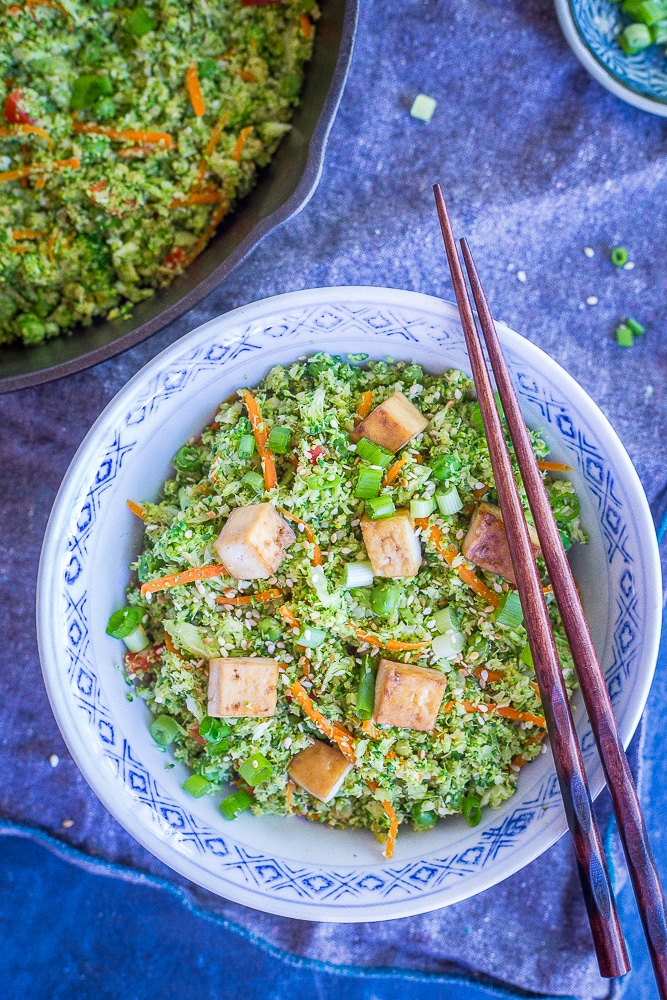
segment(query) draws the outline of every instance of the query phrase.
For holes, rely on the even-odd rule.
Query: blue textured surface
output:
[[[267,295],[308,286],[363,283],[404,287],[452,298],[430,191],[434,180],[443,183],[457,233],[467,235],[496,316],[540,345],[576,378],[608,415],[638,469],[658,524],[667,507],[667,341],[665,337],[667,216],[664,210],[667,122],[627,106],[602,89],[577,63],[560,32],[550,0],[389,0],[367,3],[362,12],[349,83],[333,130],[322,182],[304,212],[270,237],[194,312],[136,349],[87,373],[0,399],[0,538],[0,610],[4,642],[0,696],[0,815],[50,832],[82,852],[166,877],[170,875],[114,823],[85,784],[63,745],[42,687],[32,622],[39,547],[55,492],[80,441],[105,404],[146,361],[186,331],[220,312]],[[380,966],[461,975],[469,969],[551,995],[603,998],[610,994],[597,975],[567,845],[561,843],[530,868],[478,898],[440,913],[385,926],[338,928],[265,918],[182,887],[188,898],[293,953],[349,966]],[[664,653],[647,712],[643,781],[648,823],[663,872],[667,871],[664,825],[664,721],[667,711]],[[627,987],[629,1000],[656,1000],[628,888],[620,896],[636,967]],[[96,975],[118,982],[125,952],[105,953],[104,928],[88,935],[87,962],[108,958]],[[614,344],[613,328],[628,313],[644,323],[648,333],[627,351]],[[410,118],[408,109],[419,91],[437,99],[436,113],[428,125]],[[202,918],[186,926],[181,912],[183,952],[212,931]],[[26,921],[22,959],[27,965],[45,930]],[[635,270],[616,269],[607,260],[610,246],[627,246]],[[237,948],[236,938],[218,938],[222,969]],[[153,924],[153,955],[165,951],[159,921]],[[412,983],[392,985],[392,994],[415,995]],[[62,882],[48,881],[46,892],[62,893]],[[109,888],[97,888],[97,903],[109,898]],[[134,900],[131,929],[141,920]],[[47,760],[54,752],[61,760],[54,769]],[[10,927],[22,918],[12,911]]]

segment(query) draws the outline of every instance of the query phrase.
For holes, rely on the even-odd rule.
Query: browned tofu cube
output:
[[[382,659],[377,670],[373,719],[378,724],[389,725],[402,728],[429,731],[434,728],[447,683],[446,678],[440,671],[411,664]]]
[[[279,668],[277,660],[269,658],[212,658],[209,663],[208,702],[208,716],[238,718],[245,717],[267,717],[275,715]]]
[[[362,519],[360,525],[366,549],[371,563],[374,576],[383,577],[413,577],[417,575],[421,564],[421,546],[407,511],[398,511],[390,517],[374,521],[366,517]]]
[[[290,764],[289,773],[290,777],[295,783],[315,797],[326,803],[336,795],[352,766],[338,748],[320,741],[315,741],[311,745],[295,755]]]
[[[398,391],[371,411],[368,415],[351,433],[352,440],[356,442],[365,437],[374,443],[395,453],[412,438],[424,430],[429,422],[404,394]]]
[[[268,578],[277,571],[285,555],[286,550],[294,541],[295,535],[291,528],[269,502],[249,505],[232,510],[214,545],[221,562],[232,577],[247,580]]]
[[[479,504],[472,517],[468,531],[462,543],[462,553],[471,562],[482,569],[498,575],[516,585],[516,582],[501,510],[498,506],[485,502]],[[529,524],[529,531],[533,552],[537,556],[540,550],[539,540],[534,528]]]

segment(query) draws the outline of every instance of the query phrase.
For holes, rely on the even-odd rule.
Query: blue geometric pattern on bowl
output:
[[[653,45],[634,56],[626,56],[617,42],[618,34],[629,21],[620,10],[620,4],[613,4],[608,0],[569,0],[570,12],[581,37],[595,58],[618,82],[639,94],[667,103],[667,60],[665,56],[664,46]]]
[[[278,844],[272,852],[252,848],[238,840],[237,828],[212,812],[203,817],[198,803],[186,807],[154,754],[135,747],[123,718],[108,706],[123,682],[120,673],[95,660],[90,621],[91,586],[97,577],[96,552],[109,503],[136,450],[159,431],[179,397],[224,376],[233,385],[242,385],[244,363],[259,356],[264,370],[277,362],[316,350],[365,350],[372,356],[410,357],[415,353],[426,367],[443,369],[443,353],[449,366],[469,367],[456,310],[425,296],[374,289],[331,289],[329,301],[277,307],[270,319],[223,325],[222,337],[210,323],[173,346],[136,378],[100,419],[90,465],[75,462],[63,489],[71,506],[63,515],[69,528],[66,536],[47,535],[44,579],[40,581],[40,600],[44,602],[51,578],[61,598],[51,621],[39,625],[45,676],[57,717],[79,766],[107,806],[147,847],[173,867],[212,890],[262,909],[315,919],[378,919],[433,909],[492,884],[539,854],[565,830],[560,794],[553,769],[533,765],[524,772],[516,795],[499,810],[488,810],[476,831],[452,826],[451,849],[433,851],[427,834],[420,838],[417,858],[384,860],[377,848],[377,861],[369,864],[302,864],[284,856]],[[577,481],[587,494],[602,534],[609,583],[608,634],[600,653],[613,701],[627,714],[642,666],[638,659],[643,628],[649,619],[646,594],[649,584],[633,555],[639,544],[625,496],[601,448],[569,399],[545,371],[537,350],[527,343],[524,357],[515,340],[506,349],[523,406],[575,468]],[[600,770],[585,713],[580,709],[578,728],[594,789],[601,788]],[[105,794],[104,783],[110,776],[123,793]],[[110,767],[106,777],[100,777],[103,760]],[[82,735],[77,717],[89,728]],[[387,303],[373,300],[384,292]]]

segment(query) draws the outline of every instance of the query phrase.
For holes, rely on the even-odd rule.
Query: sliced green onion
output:
[[[243,434],[240,440],[238,448],[238,457],[243,460],[247,460],[251,458],[254,452],[256,443],[253,434]]]
[[[70,106],[72,110],[82,110],[91,108],[98,98],[111,95],[115,91],[110,77],[97,75],[83,75],[73,80],[70,99]]]
[[[580,512],[580,502],[575,493],[559,493],[552,494],[550,498],[550,503],[555,520],[566,521],[572,520],[578,516]]]
[[[156,28],[155,18],[143,7],[137,7],[127,19],[125,23],[127,28],[135,37],[140,38]]]
[[[418,830],[422,830],[429,829],[435,826],[438,817],[436,812],[432,809],[424,808],[424,803],[416,803],[411,810],[411,815],[413,827]]]
[[[646,25],[651,25],[665,17],[665,4],[659,0],[625,0],[621,8],[634,22],[641,22]]]
[[[497,624],[504,625],[514,629],[523,623],[523,612],[519,596],[516,591],[508,591],[501,600],[500,604],[494,614],[494,618]]]
[[[356,452],[358,456],[371,465],[378,466],[383,469],[388,467],[393,461],[394,455],[391,451],[375,444],[366,438],[362,438],[356,445]]]
[[[531,650],[529,645],[530,644],[526,643],[523,648],[519,657],[520,661],[532,669],[534,667],[534,663]]]
[[[369,587],[373,585],[374,578],[371,563],[367,561],[361,562],[347,563],[344,568],[343,588],[349,590],[364,587]]]
[[[259,493],[264,490],[265,482],[263,476],[256,472],[251,470],[244,475],[241,479],[241,482],[248,484],[253,489],[255,493]]]
[[[393,500],[388,495],[383,495],[373,499],[367,500],[365,504],[365,511],[370,520],[378,520],[387,518],[393,515],[396,510]]]
[[[214,717],[205,716],[199,724],[199,734],[208,744],[215,745],[223,741],[231,732],[230,727],[219,719]]]
[[[143,610],[134,606],[127,606],[116,611],[110,616],[106,629],[106,633],[116,639],[123,639],[132,634],[140,623],[144,614]]]
[[[645,332],[645,327],[643,326],[637,321],[631,317],[627,318],[626,323],[627,327],[631,330],[634,335],[639,336],[643,335]],[[667,37],[665,40],[667,41]]]
[[[627,55],[633,55],[638,53],[652,44],[652,40],[650,30],[646,24],[636,23],[630,23],[623,31],[618,38],[619,45]]]
[[[478,825],[482,816],[482,811],[478,798],[471,796],[465,796],[461,802],[461,811],[466,821],[470,827],[474,827]]]
[[[471,414],[471,422],[482,432],[484,432],[484,426],[479,403],[476,403]],[[504,411],[503,411],[499,393],[496,391],[494,394],[497,409],[502,421],[504,421]]]
[[[138,626],[130,635],[125,637],[123,640],[128,650],[133,653],[137,653],[146,648],[150,643],[142,626]]]
[[[312,475],[307,479],[306,484],[309,489],[321,490],[329,490],[333,489],[341,483],[341,476],[333,473],[327,473],[329,474]]]
[[[280,640],[283,634],[283,630],[280,624],[276,619],[270,617],[266,617],[261,619],[258,625],[259,632],[265,640],[274,643]]]
[[[379,493],[383,477],[383,472],[381,468],[373,466],[362,466],[359,471],[357,483],[355,487],[354,494],[357,498],[370,500],[377,497]]]
[[[239,768],[239,773],[242,779],[249,785],[253,787],[269,779],[273,773],[273,767],[267,759],[261,752],[257,751],[244,761]]]
[[[373,658],[369,655],[364,655],[362,659],[359,678],[359,683],[356,702],[356,711],[357,717],[363,721],[370,720],[374,709],[375,685],[376,676]]]
[[[437,493],[435,499],[441,514],[446,515],[452,515],[463,509],[463,503],[456,487],[452,485],[451,489],[444,493]]]
[[[242,789],[229,795],[220,803],[219,808],[223,816],[229,820],[233,820],[249,808],[253,801],[253,797],[246,791]]]
[[[327,637],[327,633],[318,628],[307,626],[300,631],[295,641],[299,645],[311,649],[319,647],[323,643]]]
[[[610,259],[613,264],[618,267],[622,267],[628,260],[628,253],[626,249],[622,247],[614,247],[610,253]]]
[[[392,745],[391,749],[397,754],[402,757],[409,757],[411,754],[411,747],[409,741],[404,739],[399,739]]]
[[[196,473],[201,471],[201,459],[199,450],[194,446],[186,444],[177,452],[172,461],[172,465],[180,472],[187,472]]]
[[[283,426],[274,426],[271,431],[267,443],[268,449],[277,454],[285,454],[289,447],[291,435],[291,428]]]
[[[154,720],[149,729],[151,736],[156,743],[164,747],[169,745],[173,742],[177,735],[182,732],[180,725],[171,717],[162,713]]]
[[[615,329],[616,341],[619,346],[626,347],[632,347],[634,343],[634,336],[632,331],[628,325],[625,324],[621,324]]]
[[[566,531],[559,529],[559,533],[563,547],[565,552],[569,551],[573,544],[572,539]]]
[[[465,645],[465,635],[460,631],[452,629],[443,634],[436,635],[432,641],[431,648],[437,659],[442,659],[449,660],[453,658],[462,651]]]
[[[419,499],[410,501],[409,510],[411,518],[416,519],[426,518],[432,513],[436,505],[434,499]]]
[[[217,61],[211,57],[205,57],[197,62],[197,71],[200,79],[209,79],[217,74],[219,67]]]
[[[460,631],[460,624],[458,616],[451,606],[447,606],[436,611],[433,616],[439,633],[444,634],[451,631]]]
[[[182,788],[191,795],[196,798],[199,798],[206,794],[211,788],[211,783],[201,775],[197,774],[193,774],[183,783]]]
[[[371,609],[376,616],[384,618],[388,617],[396,610],[401,592],[400,586],[392,582],[386,581],[376,585],[371,592]]]
[[[440,481],[452,478],[461,468],[462,464],[454,455],[448,454],[444,454],[437,457],[431,466],[433,478]]]

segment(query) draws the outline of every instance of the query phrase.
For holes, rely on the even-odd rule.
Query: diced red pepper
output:
[[[176,247],[162,261],[161,266],[166,268],[175,269],[182,266],[185,266],[187,259],[187,253],[183,247]]]
[[[155,668],[160,660],[165,647],[162,643],[149,647],[136,653],[126,653],[124,658],[126,667],[130,674],[144,673]]]
[[[320,457],[324,455],[325,451],[323,447],[318,444],[309,450],[308,461],[313,465],[315,465]]]
[[[35,124],[35,120],[31,118],[22,106],[23,92],[20,88],[11,92],[5,100],[3,107],[3,112],[5,120],[10,124]]]
[[[196,742],[202,745],[206,746],[207,744],[205,739],[200,735],[199,730],[199,725],[196,723],[187,728],[188,735]]]

